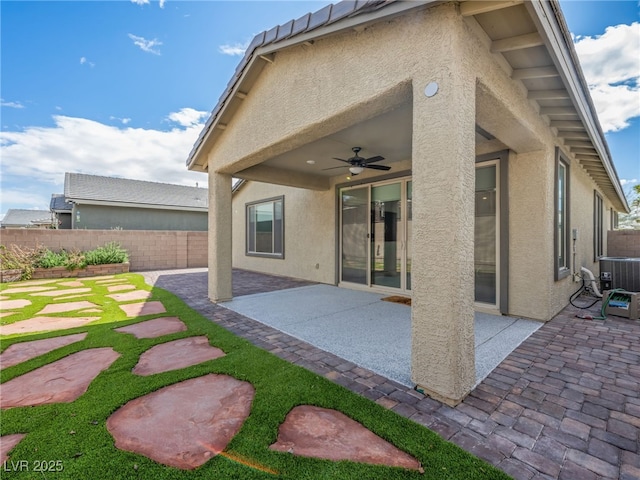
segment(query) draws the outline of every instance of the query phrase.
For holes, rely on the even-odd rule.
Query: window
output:
[[[554,249],[555,262],[554,263],[554,279],[558,280],[569,275],[570,271],[569,255],[570,249],[569,192],[569,166],[568,162],[560,152],[558,148],[556,151],[555,178],[555,206]]]
[[[610,230],[613,230],[618,228],[618,215],[616,211],[612,208],[610,210]]]
[[[284,197],[274,198],[246,204],[246,215],[247,223],[246,227],[247,237],[247,244],[246,254],[250,255],[271,257],[278,258],[284,258]]]
[[[603,204],[603,200],[596,190],[594,192],[594,219],[593,217],[594,232],[593,236],[594,242],[594,262],[598,260],[603,254],[603,219],[604,213]]]

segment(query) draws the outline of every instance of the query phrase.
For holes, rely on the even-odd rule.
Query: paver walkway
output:
[[[604,479],[636,480],[640,478],[640,322],[612,316],[602,321],[575,318],[578,308],[568,307],[532,335],[504,361],[458,407],[452,408],[322,350],[210,302],[207,298],[207,275],[205,269],[144,273],[147,282],[171,291],[206,317],[282,358],[322,375],[400,414],[426,426],[440,435],[501,469],[518,480],[567,479],[591,480]],[[270,291],[310,284],[291,279],[234,270],[234,296]]]

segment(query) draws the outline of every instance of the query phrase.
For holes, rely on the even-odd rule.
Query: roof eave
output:
[[[180,206],[181,205],[165,205],[153,204],[137,203],[125,202],[107,201],[79,198],[68,198],[68,200],[78,205],[91,205],[110,206],[128,208],[156,209],[165,210],[178,210],[183,211],[204,212],[208,212],[208,207]]]
[[[336,34],[350,29],[363,28],[382,19],[389,19],[404,14],[409,11],[442,3],[446,0],[416,0],[414,1],[401,1],[385,4],[376,9],[351,16],[344,17],[339,20],[303,33],[294,34],[288,38],[263,45],[266,32],[262,32],[253,39],[238,67],[243,72],[238,76],[233,78],[207,121],[190,154],[186,163],[189,170],[204,172],[208,170],[207,160],[203,158],[203,154],[228,125],[220,120],[228,115],[230,110],[247,95],[253,85],[253,81],[246,81],[258,75],[252,75],[254,69],[260,68],[260,70],[273,61],[275,53],[284,49],[303,44],[312,42],[327,36]]]

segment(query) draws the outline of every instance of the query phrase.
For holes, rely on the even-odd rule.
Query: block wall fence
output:
[[[640,230],[608,230],[607,247],[607,256],[616,257],[625,257],[640,258]]]
[[[0,234],[0,244],[7,246],[13,244],[31,248],[41,245],[53,250],[90,250],[113,241],[117,242],[129,252],[130,271],[138,271],[189,268],[208,267],[208,231],[158,231],[136,230],[68,230],[14,229],[1,229]]]

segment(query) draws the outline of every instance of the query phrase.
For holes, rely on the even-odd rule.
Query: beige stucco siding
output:
[[[322,283],[335,284],[335,264],[336,260],[335,245],[336,228],[335,223],[335,195],[332,190],[322,192],[256,182],[250,182],[235,193],[233,201],[233,267],[295,277]],[[277,196],[284,196],[284,259],[266,258],[246,255],[246,203],[269,199]]]

